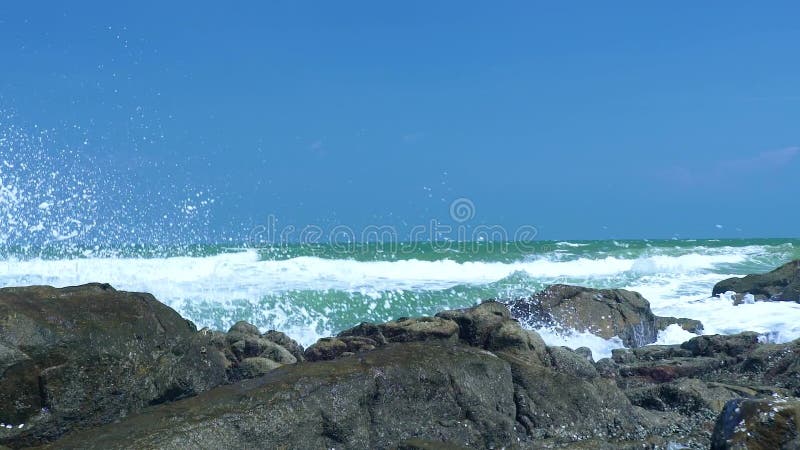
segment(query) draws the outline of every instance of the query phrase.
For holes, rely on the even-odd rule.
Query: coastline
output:
[[[267,447],[283,445],[294,448],[422,448],[447,444],[457,447],[572,448],[677,448],[727,448],[790,439],[798,434],[791,417],[798,412],[800,339],[784,344],[769,343],[758,333],[698,336],[680,345],[643,345],[614,351],[612,357],[595,361],[589,350],[545,345],[538,333],[520,327],[520,305],[544,305],[549,318],[562,322],[556,304],[568,303],[575,317],[588,317],[587,325],[644,329],[650,305],[636,317],[625,309],[639,301],[627,294],[564,287],[559,302],[545,302],[541,296],[518,300],[510,307],[490,300],[472,308],[444,311],[432,317],[402,318],[383,323],[364,323],[304,349],[287,335],[239,322],[226,333],[198,328],[150,295],[117,291],[107,284],[93,284],[69,288],[30,287],[0,289],[0,306],[3,374],[0,385],[4,427],[0,429],[0,443],[13,448],[42,445],[58,448],[169,448],[249,445]],[[620,314],[610,321],[598,318],[594,308],[602,297],[621,305]],[[766,301],[792,301],[797,280],[791,279]],[[770,274],[722,283],[764,285]],[[697,331],[698,323],[672,318],[670,325]],[[800,274],[800,263],[794,262],[775,270]]]

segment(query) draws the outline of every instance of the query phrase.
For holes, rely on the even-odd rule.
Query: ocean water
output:
[[[118,289],[150,292],[199,326],[225,330],[238,320],[247,320],[262,329],[282,330],[306,345],[363,321],[380,322],[403,316],[431,315],[441,310],[471,306],[485,299],[527,297],[551,283],[566,283],[601,288],[623,288],[638,291],[649,300],[655,314],[702,320],[707,334],[757,331],[771,341],[782,342],[800,337],[800,305],[786,302],[766,302],[735,306],[730,299],[710,296],[714,283],[732,276],[768,271],[800,256],[800,239],[752,239],[732,240],[540,241],[524,245],[488,243],[410,243],[399,245],[291,245],[254,247],[243,244],[177,246],[128,246],[111,250],[73,244],[68,252],[47,246],[0,247],[0,286],[44,285],[65,286],[91,282],[106,282]],[[608,356],[611,349],[623,346],[618,339],[604,340],[586,333],[566,333],[537,328],[549,344],[592,347],[596,357]],[[659,343],[679,343],[694,336],[674,326],[659,335]]]
[[[238,320],[251,321],[263,330],[280,329],[306,345],[363,321],[380,322],[403,316],[431,315],[444,309],[469,307],[483,300],[527,297],[551,283],[568,283],[600,288],[625,288],[639,291],[650,301],[655,314],[700,319],[707,333],[735,333],[748,330],[764,333],[768,340],[783,341],[800,337],[800,305],[792,303],[762,303],[734,306],[730,299],[709,297],[714,283],[731,276],[767,271],[800,256],[800,239],[584,241],[535,241],[522,243],[468,242],[338,245],[260,245],[247,231],[236,237],[221,236],[209,222],[217,211],[212,187],[174,181],[170,169],[148,170],[144,179],[122,166],[91,154],[97,153],[90,130],[80,128],[50,129],[24,123],[14,112],[0,109],[0,287],[42,284],[61,287],[91,282],[106,282],[118,289],[150,292],[199,326],[225,330]],[[621,345],[618,339],[604,340],[586,333],[566,333],[539,328],[547,343],[590,347],[598,357]],[[464,226],[475,214],[475,206],[467,199],[457,199],[449,206],[453,222]],[[658,342],[677,343],[692,337],[676,326],[661,334]]]

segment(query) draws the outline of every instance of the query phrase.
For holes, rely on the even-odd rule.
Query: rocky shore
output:
[[[239,322],[226,333],[198,328],[149,294],[117,291],[107,284],[93,284],[59,289],[41,286],[0,289],[0,447],[89,448],[382,448],[415,449],[444,448],[695,449],[800,449],[800,340],[782,344],[768,343],[756,333],[698,336],[680,345],[654,345],[658,331],[673,324],[700,335],[703,325],[690,319],[656,317],[638,292],[555,285],[527,299],[485,302],[472,308],[440,312],[432,317],[401,318],[382,324],[363,323],[304,348],[284,334]],[[761,301],[799,301],[800,262],[795,261],[767,274],[722,281],[713,292]],[[627,347],[595,362],[590,350],[545,345],[538,334],[525,328],[536,323],[591,332],[603,337],[619,336]]]

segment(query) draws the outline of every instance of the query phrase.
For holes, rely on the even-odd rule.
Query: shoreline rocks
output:
[[[363,323],[304,348],[278,330],[264,333],[249,323],[238,322],[226,333],[196,327],[148,294],[116,291],[108,285],[91,284],[60,289],[40,286],[0,289],[0,447],[89,448],[216,448],[220,447],[299,448],[652,448],[796,448],[800,413],[800,340],[782,344],[764,343],[755,332],[728,336],[699,336],[679,345],[644,345],[659,329],[674,324],[698,333],[703,325],[689,319],[664,318],[653,315],[646,300],[635,292],[556,285],[531,298],[505,304],[491,300],[471,308],[443,311],[431,317],[401,318],[384,323]],[[538,333],[524,328],[518,319],[548,319],[552,324],[619,336],[638,347],[615,350],[612,357],[594,361],[590,350],[545,345]]]
[[[0,445],[27,446],[54,440],[67,432],[121,420],[154,405],[171,402],[195,395],[221,385],[262,374],[282,364],[293,363],[297,360],[288,350],[272,341],[282,342],[296,349],[297,344],[281,334],[260,335],[253,325],[237,324],[228,334],[197,329],[193,324],[149,294],[117,291],[107,284],[95,283],[59,289],[45,286],[0,289],[0,422],[7,426],[0,428]]]
[[[740,303],[745,302],[745,295],[753,296],[749,301],[791,301],[800,303],[800,260],[794,260],[770,272],[762,274],[753,274],[742,277],[735,277],[721,281],[715,285],[712,291],[713,297],[733,291],[736,295],[733,300]]]
[[[639,347],[656,342],[658,332],[673,324],[677,324],[687,331],[698,334],[702,332],[703,326],[698,320],[655,316],[651,311],[649,302],[637,292],[620,289],[595,289],[570,285],[554,284],[528,298],[512,300],[507,303],[513,317],[530,326],[537,325],[549,326],[582,332],[589,332],[605,339],[619,337],[626,347]]]

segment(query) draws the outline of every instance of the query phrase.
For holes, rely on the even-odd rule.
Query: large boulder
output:
[[[430,341],[422,342],[391,343],[355,357],[286,366],[269,373],[266,377],[220,388],[165,407],[156,408],[120,423],[68,437],[57,442],[57,448],[105,449],[130,448],[302,448],[392,448],[402,443],[426,441],[433,448],[442,448],[442,443],[469,448],[493,448],[510,447],[517,439],[513,386],[510,366],[501,359],[478,349]]]
[[[149,406],[197,394],[225,382],[228,362],[222,350],[213,344],[206,333],[198,333],[195,326],[149,294],[116,291],[110,285],[91,284],[59,289],[44,286],[0,289],[0,422],[14,427],[1,433],[0,443],[14,447],[55,439],[71,429],[94,426],[122,419]]]
[[[655,316],[652,312],[648,301],[642,297],[639,293],[622,289],[595,289],[569,285],[555,284],[529,298],[513,300],[508,305],[513,317],[531,326],[548,326],[591,333],[606,339],[619,337],[627,347],[638,347],[655,342],[659,331],[674,323],[678,324],[685,329],[695,332],[702,330],[702,324],[687,319],[663,318]]]
[[[756,297],[762,297],[775,301],[789,301],[800,302],[800,260],[795,260],[765,274],[752,274],[740,278],[736,277],[724,280],[715,285],[712,292],[714,296],[728,292],[734,292],[741,295],[750,294]]]

